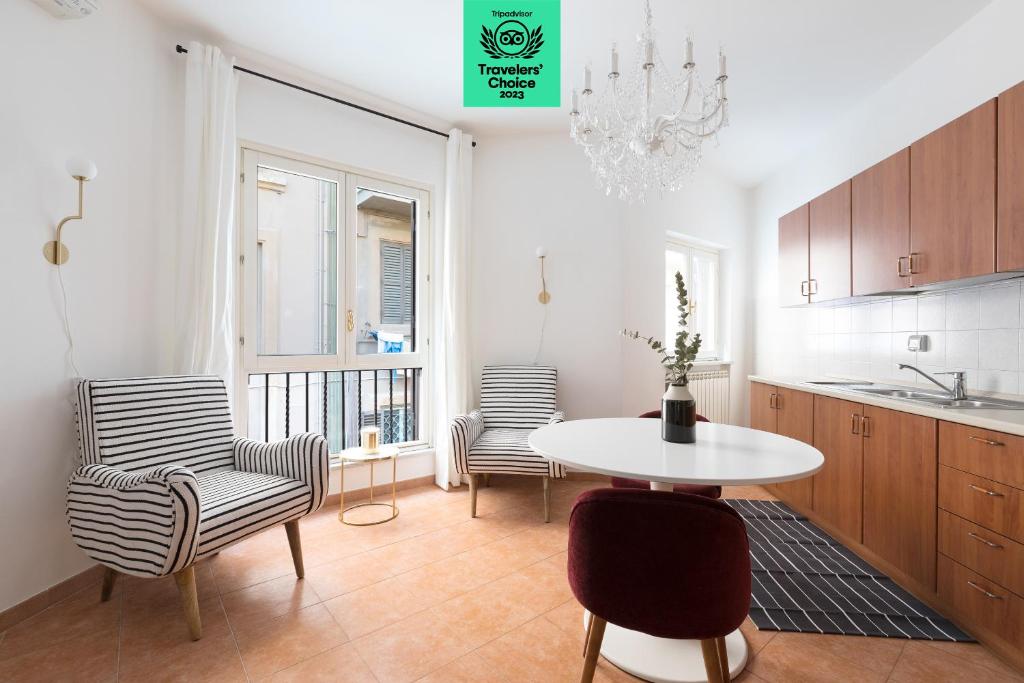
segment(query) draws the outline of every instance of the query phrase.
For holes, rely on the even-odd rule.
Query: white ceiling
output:
[[[731,126],[720,135],[720,147],[707,151],[706,160],[741,184],[754,184],[796,154],[835,121],[991,1],[980,0],[652,0],[662,57],[681,62],[681,43],[687,33],[694,35],[697,65],[713,78],[717,48],[721,43],[729,56]],[[182,27],[184,42],[190,27],[225,44],[233,44],[458,125],[479,136],[527,131],[567,131],[568,107],[525,109],[469,108],[461,107],[462,0],[304,0],[300,3],[273,0],[141,0],[159,14]],[[630,46],[642,24],[642,0],[562,0],[563,92],[579,81],[584,63],[592,58],[595,72],[605,71],[611,42]]]

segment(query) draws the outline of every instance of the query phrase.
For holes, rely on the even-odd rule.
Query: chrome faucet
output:
[[[964,371],[959,371],[939,372],[934,374],[941,375],[951,375],[953,379],[953,384],[952,388],[948,387],[940,382],[930,375],[912,365],[902,363],[898,365],[899,369],[909,369],[916,372],[944,390],[949,393],[950,398],[957,400],[961,400],[966,398],[966,394],[964,386]]]

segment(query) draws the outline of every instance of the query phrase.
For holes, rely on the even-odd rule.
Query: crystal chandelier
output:
[[[704,87],[697,73],[691,37],[687,39],[681,75],[669,69],[660,58],[655,42],[650,1],[645,0],[645,28],[637,37],[635,66],[631,72],[619,73],[619,54],[613,43],[607,87],[597,95],[591,88],[591,68],[586,66],[582,93],[572,90],[571,138],[583,148],[600,185],[609,195],[615,189],[620,199],[643,201],[648,191],[676,191],[700,163],[702,143],[728,124],[728,101],[726,95],[726,61],[724,53],[719,52],[719,74],[711,87]]]

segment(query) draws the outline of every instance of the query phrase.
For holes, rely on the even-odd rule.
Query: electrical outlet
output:
[[[907,351],[928,351],[928,335],[909,335],[907,343]]]

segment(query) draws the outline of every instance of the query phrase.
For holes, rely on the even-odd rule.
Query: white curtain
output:
[[[237,77],[233,69],[235,59],[224,56],[218,48],[191,42],[187,56],[185,101],[183,197],[177,247],[175,371],[184,374],[213,374],[221,376],[231,387],[235,344],[235,296],[238,253],[234,220],[237,154],[235,123]]]
[[[456,471],[449,435],[449,423],[452,417],[468,412],[472,393],[469,346],[469,294],[470,222],[472,166],[472,136],[453,128],[449,133],[447,147],[443,229],[435,231],[435,253],[439,254],[440,270],[437,287],[434,343],[433,347],[434,373],[433,394],[436,418],[435,429],[435,482],[442,488],[461,485],[460,478]]]

